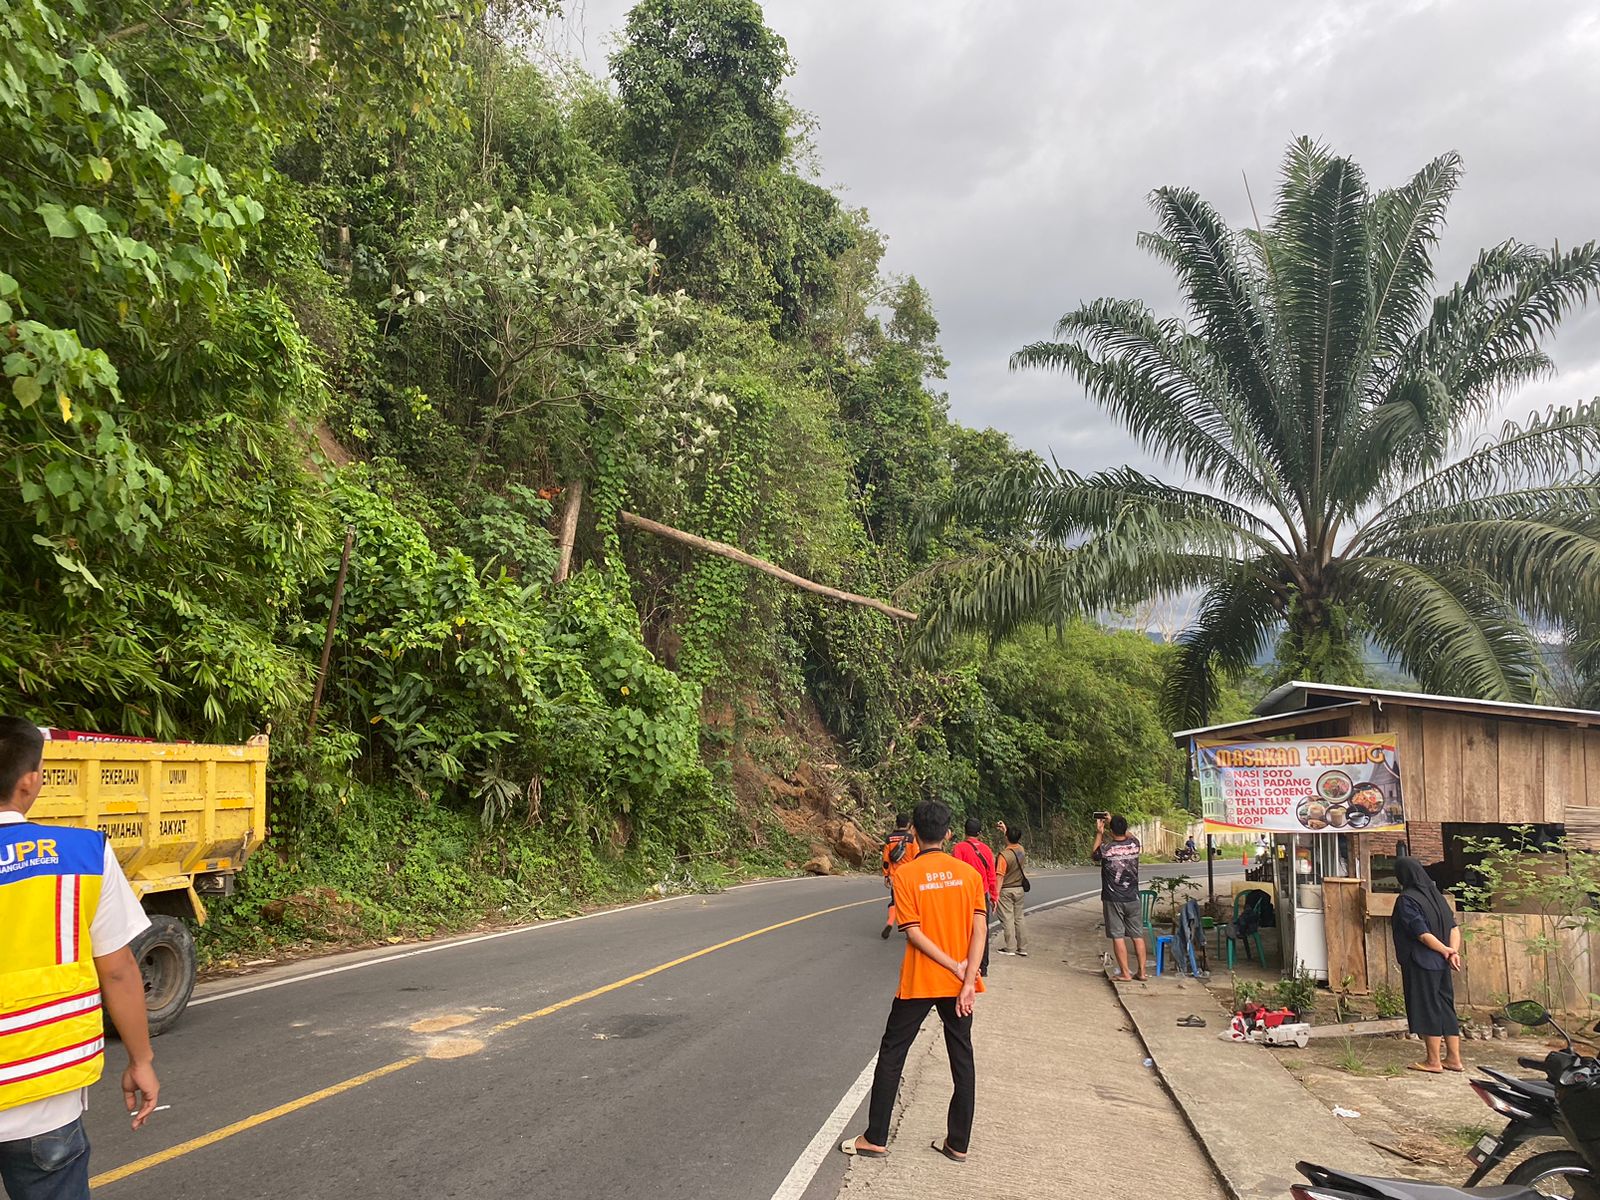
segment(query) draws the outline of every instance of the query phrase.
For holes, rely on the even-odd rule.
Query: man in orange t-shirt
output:
[[[845,1154],[863,1157],[885,1157],[889,1126],[907,1054],[929,1011],[936,1008],[942,1021],[954,1087],[945,1140],[932,1142],[932,1148],[955,1162],[965,1161],[974,1114],[975,1072],[970,1029],[975,995],[985,989],[979,973],[987,922],[983,877],[976,869],[942,851],[950,830],[950,810],[942,803],[926,799],[917,805],[911,821],[920,847],[916,859],[898,864],[892,875],[896,918],[908,937],[900,980],[880,1046],[871,1095],[867,1132],[840,1145]]]
[[[914,859],[919,851],[916,836],[910,827],[911,823],[910,817],[902,813],[897,815],[895,828],[885,843],[882,852],[882,872],[885,885],[891,892],[885,923],[880,935],[885,941],[891,936],[895,925],[895,906],[893,896],[893,876],[899,866]]]

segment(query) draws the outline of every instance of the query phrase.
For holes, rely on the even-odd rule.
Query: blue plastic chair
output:
[[[1155,940],[1155,973],[1158,978],[1164,974],[1164,965],[1167,951],[1173,944],[1175,940],[1174,935],[1160,935]]]

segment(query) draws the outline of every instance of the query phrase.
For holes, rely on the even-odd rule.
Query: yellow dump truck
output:
[[[188,922],[205,923],[204,897],[230,894],[234,875],[265,836],[267,745],[166,744],[125,739],[102,740],[50,730],[44,750],[43,787],[30,817],[41,822],[98,829],[105,834],[153,925],[131,946],[142,970],[152,1033],[162,1032],[176,1021],[189,1001],[196,977],[195,943]]]

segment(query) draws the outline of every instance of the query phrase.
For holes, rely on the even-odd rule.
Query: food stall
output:
[[[1472,877],[1474,839],[1513,837],[1520,843],[1552,848],[1550,870],[1563,871],[1563,847],[1600,854],[1600,712],[1299,681],[1272,690],[1246,720],[1173,733],[1195,770],[1208,829],[1226,829],[1236,837],[1274,839],[1271,870],[1263,874],[1275,900],[1287,964],[1298,964],[1356,995],[1399,983],[1389,923],[1399,888],[1393,869],[1400,852],[1417,858],[1447,893]],[[1600,991],[1600,936],[1560,927],[1561,919],[1498,900],[1460,913],[1468,944],[1456,995],[1476,1007],[1490,1007],[1508,995],[1551,995],[1563,1010],[1583,1010]],[[1369,751],[1334,750],[1328,744],[1367,745]]]
[[[1404,809],[1395,736],[1389,732],[1355,736],[1300,738],[1275,741],[1239,740],[1216,736],[1192,738],[1191,749],[1207,834],[1265,833],[1273,841],[1272,889],[1284,964],[1293,973],[1304,972],[1323,982],[1329,979],[1324,890],[1327,881],[1359,878],[1361,858],[1357,842],[1363,835],[1404,831]]]

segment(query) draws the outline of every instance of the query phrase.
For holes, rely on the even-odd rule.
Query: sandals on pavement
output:
[[[1190,1028],[1206,1028],[1206,1021],[1193,1013],[1176,1021],[1176,1026]]]
[[[965,1163],[966,1155],[957,1153],[949,1149],[947,1143],[936,1140],[932,1140],[929,1147],[954,1163]]]
[[[851,1138],[840,1145],[839,1150],[847,1156],[868,1159],[880,1159],[888,1157],[888,1150],[882,1150],[863,1148],[857,1144],[857,1139]]]

